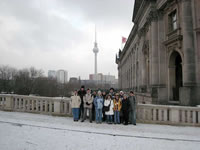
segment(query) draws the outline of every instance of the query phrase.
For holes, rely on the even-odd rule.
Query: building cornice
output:
[[[140,18],[144,13],[146,6],[147,6],[151,3],[154,2],[155,4],[156,0],[135,0],[135,4],[133,13],[132,22],[137,23]]]

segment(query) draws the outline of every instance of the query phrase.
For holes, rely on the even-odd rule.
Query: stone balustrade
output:
[[[162,105],[143,104],[138,104],[137,109],[137,118],[139,122],[148,123],[168,124],[171,125],[187,125],[200,126],[200,107],[190,107],[180,106]]]
[[[18,111],[36,113],[47,114],[52,115],[71,116],[72,110],[71,112],[71,107],[70,98],[55,98],[49,97],[29,96],[2,94],[0,94],[0,110],[14,111]],[[160,124],[179,125],[183,125],[200,126],[200,107],[189,107],[181,106],[161,105],[143,104],[139,103],[137,106],[137,121],[143,123],[156,123]]]
[[[54,115],[71,115],[71,111],[70,98],[56,98],[48,97],[30,96],[16,95],[10,94],[12,95],[6,94],[0,94],[0,110],[15,111],[29,112],[34,113],[38,113]]]

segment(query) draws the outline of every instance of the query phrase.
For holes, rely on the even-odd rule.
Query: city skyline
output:
[[[98,33],[98,47],[102,51],[98,53],[98,72],[105,74],[114,74],[117,78],[117,66],[115,63],[115,57],[116,53],[121,46],[121,36],[129,37],[128,36],[133,25],[131,22],[134,0],[128,0],[125,4],[123,0],[97,1],[85,0],[87,1],[66,1],[62,0],[58,1],[40,1],[42,0],[30,1],[20,0],[16,2],[11,0],[2,0],[0,3],[0,65],[7,65],[19,69],[33,67],[44,70],[46,76],[49,70],[57,70],[61,68],[69,71],[69,77],[76,77],[81,76],[82,79],[88,79],[88,75],[94,71],[94,55],[92,51],[94,40],[94,30],[96,25]],[[112,7],[114,3],[116,7]]]

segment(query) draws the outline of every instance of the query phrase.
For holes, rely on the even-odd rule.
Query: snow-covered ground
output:
[[[13,112],[6,112],[0,111],[0,150],[95,150],[93,149],[101,150],[130,150],[175,150],[179,149],[184,150],[200,150],[200,128],[196,127],[181,127],[161,125],[139,124],[136,126],[130,125],[126,126],[122,125],[109,125],[105,123],[102,124],[90,123],[88,121],[84,122],[73,122],[72,118],[64,117],[58,117],[36,114]]]

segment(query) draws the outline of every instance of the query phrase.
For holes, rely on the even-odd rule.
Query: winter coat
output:
[[[122,111],[129,111],[130,106],[130,102],[128,98],[127,99],[123,99],[122,102]]]
[[[103,107],[103,101],[104,103],[103,98],[103,97],[96,96],[94,100],[95,109],[102,109]]]
[[[86,94],[86,91],[85,90],[81,91],[83,90],[79,90],[78,92],[78,96],[79,95],[81,99],[81,103],[83,104],[83,98]]]
[[[132,111],[136,109],[136,101],[135,96],[131,96],[127,99],[129,99],[130,105],[130,109],[128,110]]]
[[[114,100],[114,111],[120,111],[122,106],[121,99],[118,100],[118,102],[115,98]]]
[[[108,100],[108,99],[104,101],[104,106],[109,106],[110,104],[110,108],[108,112],[107,110],[105,113],[107,115],[114,115],[113,107],[114,108],[113,100]]]
[[[71,107],[74,108],[80,108],[81,100],[80,96],[76,95],[72,96],[71,97]]]
[[[86,94],[83,98],[84,104],[84,108],[87,108],[92,109],[93,101],[93,96],[90,94]],[[89,104],[89,105],[88,106],[88,104]]]

